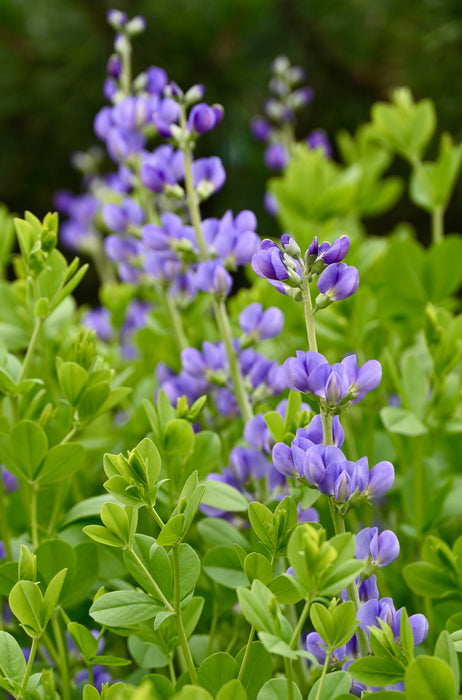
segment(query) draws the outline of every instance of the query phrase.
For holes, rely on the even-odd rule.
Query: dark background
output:
[[[275,234],[275,226],[263,212],[261,203],[266,172],[262,163],[262,146],[252,140],[248,128],[250,118],[259,111],[265,95],[271,60],[280,52],[307,69],[307,82],[315,90],[315,99],[301,117],[297,135],[301,138],[314,128],[323,127],[333,142],[336,131],[342,127],[352,131],[367,118],[373,101],[387,98],[392,86],[409,85],[416,98],[433,97],[438,112],[438,131],[450,130],[457,141],[461,138],[462,92],[462,0],[181,0],[119,0],[117,6],[131,16],[142,13],[149,23],[146,33],[135,39],[135,74],[152,64],[165,67],[170,77],[185,88],[198,81],[207,86],[206,100],[224,104],[226,118],[216,131],[203,138],[202,153],[221,155],[228,173],[228,184],[211,205],[219,213],[232,206],[234,210],[253,207],[260,219],[260,234]],[[89,0],[2,0],[0,7],[0,199],[16,214],[28,209],[42,217],[52,206],[53,192],[60,188],[79,189],[80,176],[72,170],[68,159],[73,151],[86,149],[97,141],[92,129],[93,116],[104,103],[102,89],[107,59],[111,52],[113,35],[104,18],[112,2]],[[402,218],[414,222],[423,241],[428,238],[428,217],[410,205],[405,195],[395,212],[366,223],[370,233],[385,233]],[[459,185],[446,218],[446,231],[458,230],[462,207]],[[407,173],[407,165],[395,163],[394,172]],[[429,152],[435,152],[436,139]]]

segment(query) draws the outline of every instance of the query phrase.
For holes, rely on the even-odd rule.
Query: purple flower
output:
[[[268,473],[270,466],[267,458],[258,450],[254,448],[235,447],[230,454],[229,469],[234,476],[236,480],[241,486],[245,486],[251,479],[260,479]]]
[[[217,297],[224,298],[229,295],[233,283],[232,278],[219,260],[207,260],[198,264],[195,276],[195,283],[198,290],[215,294]]]
[[[88,328],[95,330],[98,337],[105,342],[110,342],[113,334],[113,331],[110,319],[110,314],[108,309],[104,307],[98,307],[100,308],[93,309],[87,312],[82,319],[82,324]]]
[[[321,308],[330,303],[348,298],[357,290],[359,283],[359,274],[357,269],[352,266],[348,266],[344,263],[334,263],[329,265],[321,274],[318,280],[317,285],[323,297],[317,297],[316,304]]]
[[[389,461],[383,461],[378,463],[370,470],[369,477],[369,481],[365,494],[371,498],[376,498],[386,493],[393,485],[395,477],[394,467]]]
[[[382,376],[382,369],[380,363],[375,360],[368,361],[357,370],[357,358],[355,354],[352,354],[343,359],[341,364],[345,368],[347,380],[349,387],[348,392],[352,399],[352,403],[358,403],[368,393],[376,388],[380,383]]]
[[[242,329],[247,335],[251,336],[256,340],[262,340],[275,337],[281,333],[284,323],[284,315],[282,311],[276,307],[270,307],[264,311],[261,304],[256,302],[246,307],[241,313],[239,317],[239,322]]]
[[[261,117],[254,117],[251,122],[251,132],[256,139],[260,141],[265,141],[269,138],[271,131],[271,126],[269,122],[265,118]]]
[[[319,634],[315,632],[307,634],[305,645],[306,650],[314,656],[321,665],[325,664],[327,646]],[[346,650],[345,644],[332,652],[329,662],[331,666],[343,660]]]
[[[173,185],[182,179],[184,171],[184,157],[182,151],[174,151],[172,147],[168,145],[162,145],[143,158],[140,171],[141,180],[146,187],[157,193],[162,193],[167,185]]]
[[[311,132],[305,140],[310,149],[314,149],[319,148],[323,150],[326,156],[326,157],[330,158],[332,154],[332,148],[325,131],[321,129],[316,129]]]
[[[220,257],[226,267],[234,268],[238,265],[248,264],[259,245],[260,239],[255,230],[257,226],[257,221],[254,213],[248,210],[241,211],[235,218],[229,209],[221,219],[206,219],[203,223],[203,230],[208,249]]]
[[[264,239],[261,243],[259,249],[253,256],[251,261],[252,267],[256,274],[260,277],[266,279],[281,293],[286,294],[294,287],[300,294],[301,278],[301,269],[299,263],[281,250],[274,242],[268,239]]]
[[[168,97],[167,97],[160,100],[156,109],[153,113],[151,118],[160,135],[166,138],[170,138],[172,134],[172,125],[178,122],[180,114],[180,108],[178,103],[174,100]]]
[[[111,118],[116,127],[129,131],[135,130],[139,129],[147,123],[149,114],[148,101],[145,97],[138,97],[128,96],[116,104],[112,109]]]
[[[122,205],[112,203],[108,203],[103,206],[102,215],[104,223],[109,229],[118,233],[122,233],[126,232],[129,226],[140,226],[144,220],[144,213],[142,208],[135,200],[128,198],[124,198]]]
[[[193,180],[195,188],[199,190],[202,196],[206,197],[219,190],[223,185],[226,179],[226,174],[221,159],[215,156],[207,158],[203,158],[193,161],[192,168]]]
[[[153,95],[161,95],[166,87],[168,80],[167,74],[164,69],[156,66],[150,66],[145,73],[146,77],[146,84],[145,89],[149,94]]]
[[[264,161],[267,168],[272,170],[279,171],[283,170],[287,165],[289,161],[289,154],[286,147],[281,143],[272,143],[266,148],[264,155]]]
[[[7,494],[11,494],[17,491],[19,487],[19,483],[17,477],[2,465],[0,465],[1,469],[1,476],[4,492]]]
[[[317,414],[312,419],[307,428],[303,429],[305,436],[314,443],[317,444],[322,445],[324,441],[322,422],[321,415]],[[342,447],[344,440],[344,431],[338,416],[334,416],[333,420],[332,429],[333,445],[340,448]]]
[[[191,108],[188,119],[188,126],[191,131],[201,134],[214,129],[217,124],[223,119],[223,108],[218,105],[210,106],[204,103],[198,103]]]
[[[296,358],[291,357],[286,360],[283,365],[287,386],[292,390],[304,393],[314,393],[312,386],[312,377],[319,368],[326,368],[325,372],[331,369],[331,368],[325,357],[321,354],[317,352],[311,351],[306,352],[302,351],[296,351]]]
[[[284,443],[276,443],[273,448],[272,453],[272,459],[274,467],[284,476],[289,478],[301,476],[301,473],[296,469],[293,457],[293,453],[290,447]]]
[[[378,527],[372,528],[365,528],[356,535],[356,542],[355,557],[362,560],[369,559],[370,563],[379,567],[383,567],[394,561],[399,555],[400,548],[397,536],[391,530],[386,530],[378,535]]]
[[[393,602],[391,598],[383,598],[379,600],[372,599],[363,604],[358,610],[357,615],[361,628],[367,633],[369,633],[369,627],[379,626],[378,619],[383,620],[392,630],[396,642],[399,642],[401,616],[403,609],[396,611]],[[414,646],[417,646],[425,640],[428,632],[428,622],[423,614],[416,614],[409,617],[409,622],[412,630],[414,641]]]
[[[264,206],[266,210],[271,216],[276,217],[279,212],[280,208],[279,204],[275,196],[271,192],[267,191],[264,196]]]
[[[0,560],[1,560],[6,557],[6,549],[3,541],[1,539],[0,542]]]

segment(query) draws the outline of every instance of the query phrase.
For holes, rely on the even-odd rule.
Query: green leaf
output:
[[[101,544],[113,547],[123,548],[125,544],[120,538],[112,533],[106,528],[102,526],[94,525],[85,526],[82,530],[85,534],[93,540]]]
[[[43,625],[45,626],[55,609],[58,603],[64,583],[67,574],[67,570],[65,567],[53,577],[46,589],[43,600]]]
[[[251,502],[248,506],[249,521],[255,533],[260,541],[273,553],[276,544],[275,522],[274,515],[266,506],[258,502]]]
[[[62,522],[63,527],[79,520],[95,517],[99,515],[103,504],[108,502],[115,503],[118,501],[109,494],[105,494],[93,497],[92,497],[79,502],[69,510]]]
[[[427,427],[423,424],[415,414],[408,410],[389,406],[380,409],[380,415],[386,429],[393,433],[409,436],[425,435],[428,431]]]
[[[9,605],[13,613],[23,626],[27,634],[32,637],[39,635],[42,630],[42,624],[44,613],[43,598],[40,590],[37,584],[30,581],[18,581],[10,592],[8,600]]]
[[[220,689],[216,697],[216,700],[248,700],[248,697],[244,688],[240,680],[235,679],[229,681]]]
[[[58,367],[57,373],[61,389],[66,398],[72,406],[76,406],[81,396],[87,385],[89,378],[88,372],[78,364],[74,362],[63,362]]]
[[[145,438],[139,443],[129,455],[129,464],[136,469],[138,476],[142,479],[142,483],[147,483],[150,489],[154,487],[158,480],[161,469],[161,460],[159,452],[157,448],[149,438]]]
[[[70,622],[67,627],[67,629],[73,641],[82,655],[87,664],[92,658],[96,656],[98,649],[98,642],[89,630],[84,626],[76,622]]]
[[[222,448],[220,437],[215,433],[210,431],[204,430],[195,435],[195,439],[193,451],[188,461],[188,465],[198,469],[200,479],[204,479],[209,473],[221,470],[222,462],[221,450]]]
[[[456,700],[458,696],[453,674],[450,666],[443,659],[422,655],[412,661],[406,670],[405,679],[405,688],[406,700]]]
[[[215,697],[222,686],[231,680],[237,678],[238,674],[238,667],[235,660],[230,654],[223,652],[218,652],[208,657],[200,666],[198,672],[198,678],[200,685],[206,689]]]
[[[147,642],[142,640],[136,636],[130,636],[128,640],[128,649],[132,657],[139,667],[145,669],[164,668],[168,663],[168,658],[162,649],[156,644],[152,642]]]
[[[26,477],[32,481],[34,479],[37,472],[48,451],[48,441],[45,433],[41,427],[31,420],[22,420],[15,425],[12,429],[9,436],[9,452],[12,460]]]
[[[240,586],[246,586],[248,582],[245,574],[243,571],[235,550],[231,547],[220,546],[212,549],[207,552],[203,559],[203,570],[212,580],[226,587],[234,589]]]
[[[247,657],[245,669],[241,679],[243,685],[247,693],[248,700],[256,700],[258,693],[266,681],[270,679],[272,674],[273,664],[271,654],[268,652],[260,641],[254,641],[250,646]],[[237,655],[235,660],[239,668],[241,668],[242,662],[248,646],[244,646]]]
[[[459,665],[456,648],[453,640],[447,630],[443,630],[440,634],[435,645],[434,656],[439,658],[446,662],[451,668],[455,683],[456,688],[459,688],[460,684],[460,674]]]
[[[8,597],[9,594],[12,588],[18,579],[18,566],[16,562],[2,562],[0,565],[0,596]]]
[[[214,700],[214,699],[207,690],[191,685],[186,685],[181,688],[178,694],[174,695],[174,700]]]
[[[174,516],[164,525],[159,534],[157,540],[158,545],[163,546],[176,544],[181,540],[184,534],[185,516],[184,514],[179,514]]]
[[[248,505],[248,501],[246,497],[236,489],[228,484],[210,479],[204,482],[205,490],[202,500],[202,504],[226,511],[231,512],[242,512],[247,510]]]
[[[280,678],[272,679],[265,683],[257,696],[257,700],[287,700],[287,683],[286,679]],[[297,685],[292,681],[293,695],[294,700],[302,700],[302,695]]]
[[[160,674],[150,674],[144,677],[144,682],[149,681],[153,695],[157,700],[170,700],[174,694],[174,688],[170,680],[164,676]]]
[[[272,654],[281,656],[285,658],[294,659],[299,658],[301,652],[293,650],[289,644],[281,639],[276,635],[261,631],[259,631],[259,636],[266,649]]]
[[[106,593],[99,597],[93,604],[90,609],[90,614],[93,619],[100,624],[112,627],[116,627],[131,626],[140,622],[153,619],[164,608],[146,594],[136,591],[124,590]]]
[[[239,587],[237,590],[238,599],[244,616],[250,624],[254,626],[257,631],[263,631],[273,635],[276,634],[275,622],[270,610],[274,610],[274,604],[275,600],[273,595],[267,587],[256,579],[252,584],[251,590]]]
[[[336,563],[330,567],[330,572],[323,580],[319,592],[322,595],[334,595],[338,593],[344,588],[354,581],[355,579],[363,569],[363,562],[359,562],[355,560],[349,560],[337,567]]]
[[[404,678],[405,669],[401,663],[394,659],[386,657],[367,657],[356,660],[348,669],[353,678],[364,685],[377,686],[381,686],[390,685],[403,680]]]
[[[321,679],[318,679],[312,688],[308,697],[308,700],[333,700],[343,693],[348,693],[351,687],[351,678],[349,674],[343,671],[335,671],[326,675],[323,684],[322,690],[320,696],[317,695],[319,687],[321,683]]]
[[[80,443],[65,443],[54,447],[49,451],[37,475],[36,480],[43,484],[50,484],[69,477],[85,465],[85,448]]]
[[[194,589],[199,578],[201,570],[201,562],[195,550],[188,543],[181,543],[179,546],[179,561],[180,583],[180,596],[182,600],[189,595]],[[173,559],[173,551],[170,555],[171,559]]]
[[[267,426],[275,442],[282,442],[284,438],[285,430],[284,425],[284,421],[281,415],[278,411],[271,411],[264,414],[264,419]]]
[[[165,428],[164,435],[164,450],[167,455],[172,456],[181,456],[186,457],[192,452],[195,439],[193,427],[189,422],[183,419],[173,419],[168,422]]]
[[[276,577],[268,584],[268,587],[275,596],[279,604],[294,604],[307,597],[310,595],[309,591],[299,582],[297,578],[289,574],[283,574]]]
[[[79,399],[77,408],[80,421],[84,422],[96,416],[102,407],[110,393],[110,385],[106,380],[87,387]]]
[[[125,508],[118,504],[106,503],[102,505],[101,514],[101,519],[106,528],[122,542],[128,545],[130,538],[130,530],[129,519]]]
[[[133,551],[129,550],[124,551],[124,563],[128,571],[139,584],[152,596],[160,600],[159,595],[149,576],[149,573],[162,592],[168,600],[172,600],[173,594],[173,569],[168,555],[162,547],[158,547],[153,539],[146,535],[140,534],[136,534],[134,538],[133,547]]]
[[[313,603],[310,609],[310,615],[315,631],[320,635],[323,640],[331,649],[335,648],[333,643],[335,635],[332,616],[329,610],[323,605],[319,603]]]
[[[250,584],[255,579],[261,580],[264,584],[268,584],[273,579],[273,569],[268,559],[260,553],[252,552],[246,556],[244,563],[244,570]]]
[[[417,594],[432,597],[444,597],[450,595],[457,590],[456,586],[448,576],[448,571],[442,568],[438,568],[426,562],[415,562],[404,567],[403,572],[404,579],[411,590]]]
[[[92,664],[99,664],[110,667],[115,667],[126,666],[131,664],[130,660],[122,657],[118,657],[109,655],[101,655],[93,658],[91,661]]]
[[[249,546],[247,541],[237,528],[227,521],[219,518],[213,518],[209,517],[202,520],[197,524],[197,529],[205,545],[209,547],[220,546],[232,546],[236,543],[247,550]]]
[[[26,662],[21,648],[13,636],[4,631],[0,631],[0,671],[3,676],[13,682],[21,685],[24,679],[26,670]]]

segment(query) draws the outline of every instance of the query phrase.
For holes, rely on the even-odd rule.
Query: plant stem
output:
[[[164,523],[154,507],[152,504],[150,509],[148,509],[152,516],[155,521],[160,528],[164,528]]]
[[[120,51],[121,63],[121,68],[120,85],[125,97],[130,96],[131,86],[131,61],[132,47],[129,39],[125,34],[123,44],[123,50]]]
[[[37,318],[35,324],[34,328],[26,353],[21,369],[17,382],[18,385],[26,378],[29,368],[31,362],[35,351],[35,347],[38,342],[43,322],[43,318]]]
[[[253,416],[253,413],[244,384],[243,378],[236,353],[234,348],[231,330],[228,315],[224,301],[218,301],[214,299],[213,305],[218,327],[226,349],[231,378],[242,418],[246,424]]]
[[[10,532],[6,515],[5,494],[0,472],[0,529],[1,537],[5,547],[6,558],[9,560],[12,560],[12,554]]]
[[[55,616],[52,617],[52,627],[60,663],[61,677],[61,694],[62,700],[70,700],[70,688],[69,661],[67,644],[63,634],[59,619]]]
[[[314,315],[312,305],[311,294],[308,279],[306,275],[303,276],[302,295],[303,303],[309,350],[317,352],[317,344],[315,326]]]
[[[28,683],[31,673],[34,661],[38,646],[38,637],[33,637],[30,655],[27,664],[25,674],[20,690],[17,700],[22,700],[26,692],[27,687]]]
[[[424,479],[422,453],[423,449],[423,440],[422,436],[417,436],[415,439],[415,452],[413,481],[415,525],[417,533],[420,534],[423,526],[424,506]]]
[[[177,543],[173,547],[174,581],[174,604],[176,625],[182,651],[184,655],[190,678],[191,683],[194,685],[198,685],[198,678],[187,639],[182,620],[181,615],[180,584],[179,553],[179,547]]]
[[[290,648],[295,649],[303,628],[303,626],[309,613],[310,608],[311,604],[311,600],[307,600],[301,614],[296,627],[292,636],[290,643]]]
[[[249,636],[246,648],[239,672],[238,679],[240,681],[242,681],[246,668],[250,652],[250,648],[254,637],[255,632],[255,628],[252,626],[250,630]]]
[[[294,700],[293,685],[292,673],[291,660],[285,657],[284,662],[285,669],[287,682],[287,700]]]
[[[38,484],[32,481],[31,485],[30,506],[31,528],[31,538],[34,550],[38,547],[38,532],[37,509]]]
[[[174,299],[170,296],[167,290],[164,290],[164,298],[168,311],[177,345],[180,351],[180,352],[190,346],[189,344],[184,331],[182,320]]]
[[[93,668],[92,664],[88,664],[87,669],[88,667],[88,681],[90,685],[94,685],[94,679]]]
[[[172,657],[170,654],[168,657],[168,665],[170,676],[171,681],[174,686],[176,683],[176,676],[173,662]]]
[[[330,657],[330,653],[327,653],[326,656],[321,675],[320,680],[319,686],[317,691],[315,700],[320,700],[323,686],[327,670]]]
[[[249,402],[242,375],[234,347],[228,315],[224,301],[219,301],[213,298],[213,307],[219,331],[225,346],[232,383],[242,418],[246,422],[254,416]],[[186,143],[183,149],[184,155],[184,168],[185,174],[184,179],[189,213],[196,235],[199,251],[199,258],[206,261],[209,257],[202,229],[201,218],[199,207],[196,196],[192,174],[192,154],[190,144]],[[184,128],[186,123],[184,111],[182,111],[180,124]]]
[[[333,444],[333,436],[332,432],[333,418],[333,414],[327,411],[321,409],[321,416],[323,431],[323,443],[325,446]]]
[[[329,498],[329,506],[333,523],[334,525],[335,534],[342,534],[346,532],[345,524],[343,515],[335,509],[332,498]],[[363,657],[370,655],[370,646],[368,638],[365,632],[359,627],[358,627],[356,631],[360,656]],[[361,604],[360,602],[358,590],[356,583],[354,581],[346,587],[348,596],[348,599],[354,603],[356,610],[359,610]]]
[[[432,212],[432,243],[435,245],[442,243],[444,238],[444,208],[441,206],[437,206]]]

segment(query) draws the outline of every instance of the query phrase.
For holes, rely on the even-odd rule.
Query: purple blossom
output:
[[[226,179],[226,174],[221,159],[215,156],[207,158],[203,158],[193,161],[192,166],[192,171],[194,187],[200,191],[202,196],[206,197],[219,190],[223,185]]]
[[[281,333],[284,323],[284,314],[278,307],[271,307],[263,311],[262,305],[256,302],[246,307],[241,313],[239,317],[239,322],[242,329],[246,334],[257,340],[262,340],[275,337]]]
[[[312,351],[305,352],[303,351],[296,351],[296,358],[291,357],[286,360],[283,365],[287,386],[292,390],[304,393],[314,393],[312,386],[312,376],[316,377],[315,372],[321,368],[325,368],[324,372],[331,368],[325,357],[320,353]]]
[[[17,491],[19,487],[19,483],[17,477],[2,465],[0,465],[1,471],[1,478],[3,486],[4,492],[7,494],[11,494]]]
[[[325,131],[321,129],[316,129],[311,132],[305,140],[310,149],[314,149],[319,148],[323,150],[326,156],[326,157],[330,158],[332,154],[332,147]]]
[[[302,429],[306,437],[314,443],[319,445],[323,444],[324,439],[322,423],[322,419],[320,414],[315,414],[306,429]],[[344,430],[340,423],[339,417],[337,415],[333,417],[332,430],[333,445],[340,448],[342,447],[344,440]]]
[[[168,80],[167,74],[164,69],[156,66],[149,67],[145,73],[146,77],[146,84],[145,89],[149,94],[154,95],[161,95],[166,87]]]
[[[144,212],[141,206],[135,200],[125,197],[121,205],[114,203],[108,203],[103,206],[102,215],[104,223],[109,229],[118,233],[125,233],[130,226],[140,226],[144,220]]]
[[[264,205],[265,209],[271,216],[275,217],[278,215],[280,208],[279,204],[275,196],[271,192],[267,191],[264,196]]]
[[[334,263],[329,265],[321,274],[316,285],[324,297],[318,297],[316,301],[317,306],[321,308],[328,303],[345,299],[354,294],[358,287],[359,283],[359,274],[357,269],[352,266],[348,266],[344,263]]]
[[[357,364],[357,358],[355,353],[344,358],[341,364],[345,368],[349,387],[348,392],[352,399],[352,403],[358,403],[368,393],[376,388],[380,384],[382,376],[382,369],[380,363],[375,360],[369,360],[358,369]]]
[[[258,117],[253,118],[251,122],[251,131],[253,135],[257,140],[262,141],[266,141],[269,137],[271,133],[271,125],[268,120],[262,117]]]
[[[276,142],[269,145],[265,151],[264,156],[264,161],[267,168],[272,170],[279,171],[283,170],[287,165],[289,161],[289,154],[287,148],[281,143]]]
[[[113,329],[111,323],[109,310],[104,307],[98,307],[87,312],[82,319],[82,324],[88,328],[95,330],[98,337],[105,342],[110,342],[113,335]]]
[[[116,104],[112,109],[111,117],[113,124],[123,130],[132,131],[140,129],[147,123],[149,114],[149,104],[147,99],[143,97],[138,97],[128,96]]]
[[[379,600],[372,599],[363,604],[358,610],[357,615],[361,629],[368,634],[369,632],[369,627],[379,626],[378,619],[382,620],[391,627],[396,642],[399,642],[400,634],[400,625],[403,608],[396,611],[392,599],[387,597]],[[409,617],[409,622],[412,630],[414,641],[414,646],[420,645],[426,638],[428,631],[428,622],[424,615],[420,614],[416,614]]]
[[[195,276],[195,283],[198,290],[215,294],[218,298],[224,298],[228,296],[231,290],[233,281],[230,275],[219,260],[207,260],[198,264]]]
[[[203,222],[203,230],[208,250],[222,259],[223,263],[226,267],[234,268],[239,265],[244,265],[250,262],[259,245],[260,239],[256,232],[257,222],[254,213],[248,210],[241,211],[235,218],[229,209],[221,219],[208,219]]]
[[[379,567],[383,567],[394,561],[399,555],[400,548],[398,539],[394,532],[386,530],[379,534],[377,526],[373,528],[365,528],[356,535],[356,542],[355,557],[362,560],[369,559],[370,563]]]
[[[191,108],[188,119],[188,126],[191,131],[201,134],[214,129],[217,124],[223,119],[223,109],[221,106],[217,105],[210,106],[204,103],[198,103]]]
[[[305,643],[305,649],[315,657],[320,665],[325,664],[327,646],[320,635],[316,632],[312,632],[307,635]],[[344,645],[334,650],[330,656],[329,665],[333,665],[343,660],[346,652],[346,646]]]
[[[168,97],[166,97],[159,101],[157,109],[153,113],[151,118],[160,135],[166,138],[170,138],[172,135],[172,125],[177,123],[180,115],[180,108],[178,103],[174,100]]]
[[[156,193],[162,193],[167,185],[174,185],[184,177],[184,156],[182,151],[175,151],[170,145],[162,145],[156,149],[150,154],[144,156],[142,162],[140,172],[141,179],[144,185]]]
[[[145,144],[145,136],[139,131],[120,128],[114,126],[109,129],[106,139],[106,145],[108,153],[112,160],[116,162],[124,162],[131,156],[135,154],[139,154],[142,150]]]
[[[252,258],[252,268],[259,277],[266,279],[281,293],[287,294],[291,287],[300,288],[301,282],[301,269],[299,263],[281,250],[274,242],[268,239],[264,239],[261,243],[259,248]]]

